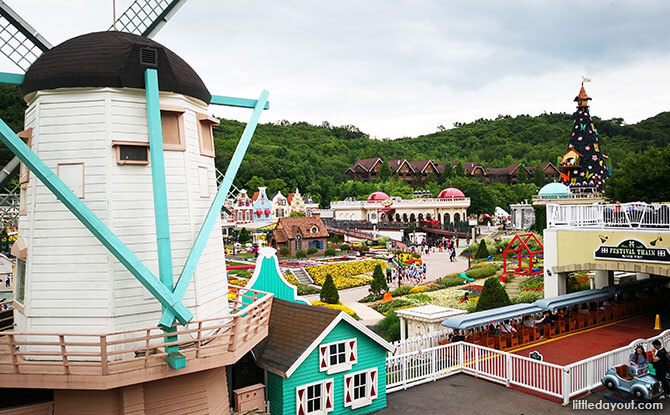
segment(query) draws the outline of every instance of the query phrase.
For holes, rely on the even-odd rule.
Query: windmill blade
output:
[[[53,46],[4,2],[0,0],[0,51],[25,72],[35,60],[44,52]]]
[[[159,31],[187,0],[135,0],[121,16],[116,21],[115,26],[109,29],[127,32],[151,38]]]

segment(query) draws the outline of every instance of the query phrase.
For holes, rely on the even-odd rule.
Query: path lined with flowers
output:
[[[443,252],[436,252],[421,256],[427,267],[427,278],[425,282],[433,281],[443,277],[448,274],[462,272],[466,271],[468,267],[468,260],[457,255],[457,259],[454,263],[449,261],[449,253],[445,251]],[[355,311],[357,315],[361,318],[361,323],[367,326],[374,325],[385,316],[364,304],[357,301],[369,294],[369,286],[364,286],[340,290],[339,293],[341,303]],[[303,297],[311,301],[319,301],[319,294],[309,295]],[[392,285],[393,288],[398,287],[395,281]],[[462,248],[458,248],[457,253],[461,252]]]

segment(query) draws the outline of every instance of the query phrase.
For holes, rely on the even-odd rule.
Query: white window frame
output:
[[[301,415],[324,415],[334,410],[334,378],[329,378],[320,381],[302,385],[296,387],[296,414]],[[321,386],[320,409],[318,410],[309,412],[307,404],[307,388],[319,385]]]
[[[378,367],[368,369],[347,374],[343,378],[344,406],[353,409],[357,409],[371,404],[379,395]],[[356,375],[363,375],[366,382],[365,389],[365,395],[358,399],[354,399],[354,380]]]
[[[325,372],[328,374],[332,374],[341,372],[351,370],[352,366],[357,363],[357,338],[351,338],[334,342],[326,343],[319,345],[319,368],[320,372]],[[331,346],[337,346],[344,343],[345,347],[345,361],[342,363],[331,364],[330,359],[330,352]]]

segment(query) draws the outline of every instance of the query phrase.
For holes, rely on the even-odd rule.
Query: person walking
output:
[[[656,352],[655,353],[651,360],[656,373],[656,378],[661,382],[663,389],[664,396],[666,397],[670,396],[670,385],[666,376],[670,365],[668,354],[661,342],[657,339],[652,342],[652,345]]]
[[[391,284],[392,282],[392,270],[390,266],[387,266],[386,273],[386,280],[387,284]]]

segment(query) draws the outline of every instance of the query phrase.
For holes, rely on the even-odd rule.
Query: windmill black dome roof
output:
[[[151,39],[128,33],[111,31],[106,31],[82,35],[68,40],[54,47],[43,54],[33,63],[26,73],[24,81],[20,88],[23,95],[40,90],[75,87],[123,87],[144,89],[144,73],[146,68],[151,67],[156,68],[158,72],[159,87],[161,91],[180,93],[210,103],[211,95],[197,73],[182,59],[167,48]],[[156,64],[145,64],[155,59]],[[143,64],[140,59],[141,55],[145,58]]]

